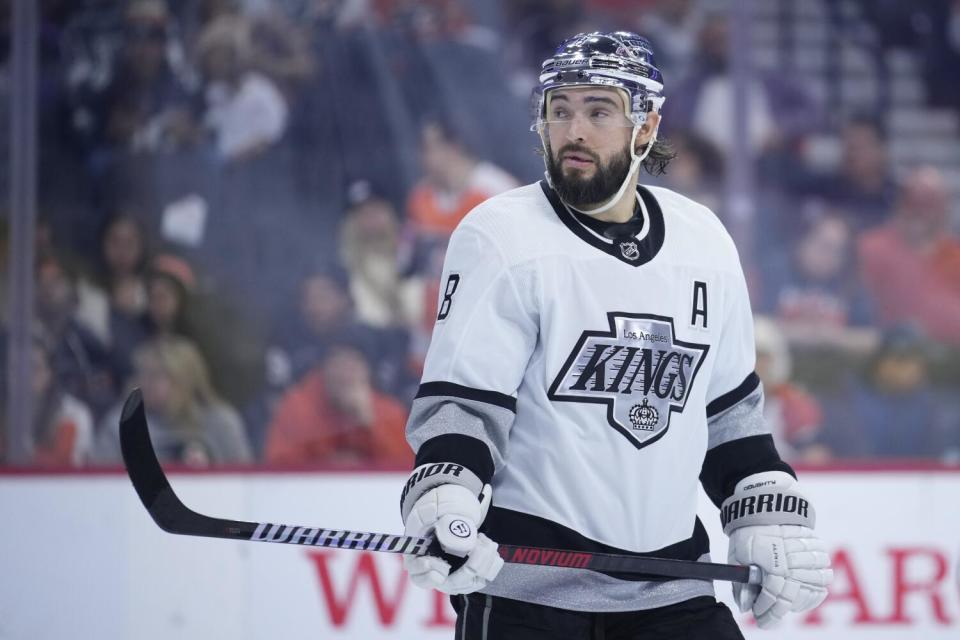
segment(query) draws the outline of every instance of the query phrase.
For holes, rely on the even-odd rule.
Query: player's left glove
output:
[[[815,514],[808,501],[795,490],[796,480],[785,472],[762,472],[741,480],[730,497],[721,505],[721,518],[725,533],[729,536],[729,562],[745,565],[756,564],[763,570],[762,585],[733,584],[734,598],[742,612],[752,609],[759,627],[766,628],[776,625],[787,613],[811,610],[823,602],[833,577],[829,556],[823,543],[813,531]]]
[[[426,465],[416,468],[404,488],[401,510],[405,527],[405,536],[433,536],[439,548],[435,554],[420,556],[404,555],[404,564],[414,584],[422,588],[433,588],[449,594],[471,593],[480,590],[495,578],[504,563],[497,551],[498,545],[478,530],[486,515],[491,502],[492,490],[489,484],[485,485],[472,473],[460,465],[449,463]]]

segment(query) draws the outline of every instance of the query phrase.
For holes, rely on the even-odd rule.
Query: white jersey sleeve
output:
[[[755,365],[755,347],[753,331],[753,321],[748,292],[743,271],[738,269],[735,273],[726,273],[728,294],[724,297],[721,322],[723,338],[717,346],[716,365],[707,390],[707,415],[716,414],[743,397],[735,391],[743,385],[754,386],[759,382],[754,373]]]
[[[484,482],[489,482],[495,469],[502,464],[508,435],[515,417],[517,392],[537,340],[536,312],[529,301],[529,290],[522,292],[499,243],[484,228],[469,223],[470,217],[453,234],[447,249],[438,302],[438,316],[427,355],[423,377],[407,426],[407,439],[417,453],[417,466],[429,462],[455,462],[466,466]]]
[[[737,483],[745,477],[763,471],[783,471],[793,474],[792,469],[780,459],[763,416],[763,386],[755,370],[756,353],[752,314],[746,280],[740,268],[730,276],[729,293],[726,297],[722,323],[723,329],[718,345],[715,370],[707,391],[708,447],[701,475],[701,481],[708,496],[718,505],[731,494]]]

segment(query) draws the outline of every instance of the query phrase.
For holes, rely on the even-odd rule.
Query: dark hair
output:
[[[322,278],[330,282],[342,292],[349,297],[349,274],[344,268],[335,262],[331,261],[322,260],[317,263],[304,270],[303,276],[300,281],[305,284],[308,281],[314,278]]]
[[[137,273],[144,273],[147,269],[151,254],[149,233],[143,221],[136,213],[132,205],[125,205],[112,213],[101,223],[98,232],[98,242],[95,268],[98,272],[95,277],[101,285],[107,285],[109,270],[103,250],[103,245],[106,240],[107,236],[114,227],[122,223],[129,223],[134,227],[139,235],[141,244],[141,252],[136,269]]]
[[[471,157],[485,157],[489,155],[488,140],[468,118],[462,117],[448,110],[437,110],[424,115],[419,121],[419,131],[421,136],[427,128],[435,128],[445,143],[458,149],[464,154]]]
[[[849,114],[841,121],[841,130],[848,130],[852,128],[866,128],[871,130],[876,136],[882,140],[886,138],[887,133],[885,124],[883,119],[870,111],[856,111]]]
[[[919,360],[928,366],[932,364],[932,354],[930,350],[930,345],[918,327],[912,324],[899,324],[884,330],[872,352],[868,354],[862,366],[863,377],[872,384],[876,383],[878,368],[881,362],[891,357],[907,355]]]
[[[652,176],[657,176],[665,174],[667,166],[676,156],[676,150],[668,140],[654,140],[653,146],[649,153],[642,163],[642,167]]]
[[[461,128],[453,121],[452,117],[445,113],[436,111],[427,114],[422,117],[420,121],[420,128],[421,132],[429,127],[437,129],[444,141],[462,147],[464,146],[464,136]]]

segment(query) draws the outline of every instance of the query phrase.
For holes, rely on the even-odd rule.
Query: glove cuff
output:
[[[807,499],[794,488],[796,480],[788,474],[780,472],[764,472],[747,477],[738,484],[734,493],[721,504],[720,513],[723,530],[726,535],[741,527],[763,525],[800,525],[813,529],[815,524],[815,511]]]
[[[465,487],[475,496],[479,497],[483,491],[484,484],[477,475],[462,465],[455,463],[428,463],[415,468],[405,484],[401,497],[401,514],[404,522],[418,499],[428,491],[441,485],[448,484],[455,484]]]

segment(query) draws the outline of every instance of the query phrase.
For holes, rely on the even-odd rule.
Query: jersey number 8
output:
[[[453,296],[457,290],[460,280],[460,275],[452,272],[448,277],[444,290],[443,298],[440,302],[437,323],[445,320],[449,314],[452,303]]]

